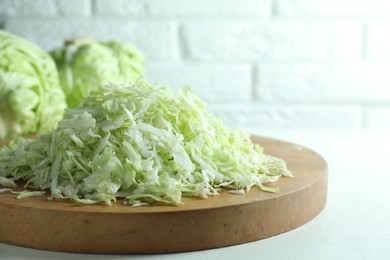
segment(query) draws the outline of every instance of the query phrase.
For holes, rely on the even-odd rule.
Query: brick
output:
[[[256,95],[260,100],[275,101],[326,102],[335,102],[339,103],[358,102],[366,103],[371,102],[386,102],[390,101],[390,93],[387,88],[390,84],[390,64],[384,64],[364,63],[360,64],[344,63],[338,64],[265,64],[260,66],[258,72],[258,82],[256,88]]]
[[[192,64],[160,63],[146,63],[147,78],[150,83],[159,83],[163,85],[168,85],[176,90],[185,85],[190,85],[195,93],[202,99],[209,103],[246,102],[250,101],[252,89],[251,70],[250,65],[208,64]]]
[[[263,62],[270,61],[338,61],[359,60],[361,56],[361,51],[362,23],[355,21],[298,21],[274,20],[276,21],[252,22],[245,22],[241,21],[235,22],[216,21],[188,22],[184,23],[182,29],[182,33],[184,40],[184,48],[189,59],[195,60],[218,61],[259,61]]]
[[[368,22],[367,29],[366,44],[365,57],[369,60],[390,60],[390,47],[389,49],[390,43],[390,21],[372,21]]]
[[[215,0],[211,1],[207,0],[188,1],[182,0],[166,0],[162,1],[146,0],[118,0],[114,1],[108,0],[100,0],[95,2],[96,7],[95,12],[97,15],[106,16],[135,16],[139,17],[146,16],[155,16],[162,17],[173,16],[177,17],[222,16],[252,16],[265,17],[269,15],[271,8],[270,0]]]
[[[388,106],[379,106],[375,107],[370,107],[366,109],[365,118],[365,126],[366,128],[377,129],[390,129],[390,107]]]
[[[175,26],[169,22],[140,21],[100,20],[66,19],[59,19],[48,22],[44,20],[20,20],[10,19],[5,24],[5,29],[26,38],[47,50],[57,48],[62,46],[65,39],[70,39],[86,35],[98,40],[104,41],[113,39],[134,44],[144,53],[147,59],[170,59],[176,57],[177,47],[177,41],[175,31]]]
[[[390,2],[387,0],[370,0],[369,2],[366,0],[310,0],[311,1],[303,0],[275,0],[273,9],[276,16],[293,17],[344,17],[379,16],[387,16],[390,12]]]
[[[248,105],[219,105],[209,107],[209,111],[214,114],[223,119],[224,123],[231,127],[237,127],[259,132],[263,129],[287,129],[291,130],[296,129],[316,130],[333,129],[357,129],[361,127],[362,110],[356,106],[337,106],[303,105],[259,104],[250,104]]]
[[[2,0],[0,3],[0,17],[47,17],[70,16],[88,16],[90,13],[90,0],[36,0],[32,1],[28,0]]]

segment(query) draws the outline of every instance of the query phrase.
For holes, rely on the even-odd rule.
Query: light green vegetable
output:
[[[139,78],[144,76],[144,59],[143,55],[135,46],[117,41],[99,42],[93,41],[88,38],[78,38],[67,42],[64,47],[50,52],[57,65],[59,73],[61,85],[66,96],[68,107],[73,108],[77,106],[86,95],[88,89],[96,86],[110,83],[121,84],[127,84],[135,81]]]
[[[248,133],[241,130],[225,127],[220,119],[207,112],[204,103],[192,93],[189,87],[183,87],[177,96],[167,86],[153,86],[139,80],[132,85],[107,85],[93,88],[88,96],[80,106],[66,111],[65,117],[51,134],[41,134],[34,140],[16,140],[0,150],[0,176],[14,181],[23,180],[27,181],[26,187],[36,190],[51,189],[50,199],[70,199],[76,202],[89,204],[103,202],[110,204],[119,197],[125,198],[125,204],[134,205],[143,205],[155,201],[176,205],[181,203],[182,196],[194,196],[202,198],[218,194],[222,187],[230,188],[234,193],[241,194],[247,192],[254,185],[266,191],[277,191],[262,184],[275,181],[282,176],[291,176],[283,160],[266,155],[260,146],[251,144]]]
[[[7,32],[0,30],[0,139],[8,138],[15,135],[42,132],[49,132],[63,118],[64,110],[66,106],[64,95],[60,87],[57,69],[51,57],[36,45],[22,38]]]

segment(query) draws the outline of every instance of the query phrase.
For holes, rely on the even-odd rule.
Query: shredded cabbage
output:
[[[225,127],[221,119],[206,111],[205,103],[192,93],[190,87],[183,87],[177,95],[169,87],[149,84],[143,81],[138,81],[130,85],[104,85],[91,89],[86,99],[77,108],[66,110],[65,116],[51,134],[39,134],[35,140],[27,139],[14,140],[9,146],[0,149],[0,180],[2,185],[11,187],[20,180],[24,180],[26,188],[37,190],[50,190],[50,199],[70,199],[79,203],[90,204],[104,202],[110,205],[119,198],[124,198],[127,205],[146,205],[153,201],[176,205],[182,203],[181,196],[193,196],[203,198],[219,194],[222,188],[226,188],[237,194],[248,192],[251,187],[256,186],[266,191],[278,192],[276,188],[264,187],[264,183],[276,181],[282,176],[292,176],[283,160],[264,154],[261,146],[251,143],[248,133],[243,130]]]

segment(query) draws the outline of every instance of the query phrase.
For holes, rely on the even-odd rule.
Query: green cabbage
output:
[[[48,132],[63,118],[64,110],[66,106],[64,95],[60,87],[57,70],[52,58],[40,48],[32,43],[24,39],[10,33],[0,30],[0,139],[7,138],[15,135],[42,132]]]
[[[117,41],[99,42],[95,42],[88,38],[78,38],[67,42],[64,47],[52,51],[51,54],[57,65],[59,73],[61,85],[66,96],[68,107],[73,108],[77,106],[86,95],[87,89],[100,85],[110,83],[122,84],[132,82],[144,76],[144,59],[143,55],[135,46]]]
[[[26,181],[26,187],[35,190],[50,189],[50,199],[70,199],[76,202],[89,204],[103,202],[110,204],[118,198],[125,198],[125,204],[142,205],[155,201],[176,205],[181,203],[182,196],[193,196],[203,198],[218,194],[223,187],[230,189],[233,193],[242,194],[249,191],[252,186],[257,186],[266,191],[278,191],[262,184],[275,181],[282,176],[292,176],[283,160],[264,154],[261,146],[251,143],[248,132],[224,126],[221,120],[206,111],[205,104],[191,92],[190,87],[183,87],[177,95],[168,87],[151,85],[142,81],[137,81],[132,85],[106,85],[90,89],[89,95],[78,107],[66,111],[65,117],[51,134],[41,134],[35,140],[23,139],[12,142],[9,147],[3,147],[0,151],[0,174],[4,186],[13,187],[20,180]]]

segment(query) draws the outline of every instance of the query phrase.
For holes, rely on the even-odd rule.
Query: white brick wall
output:
[[[358,18],[375,17],[383,16],[388,17],[390,13],[390,2],[387,0],[318,0],[274,0],[274,12],[276,16],[289,17],[312,17],[316,18],[325,17],[336,17],[347,18],[354,17]]]
[[[367,27],[367,38],[365,39],[366,49],[365,55],[368,60],[375,61],[390,61],[390,21],[382,20],[378,21],[374,21],[368,22]]]
[[[244,64],[225,64],[221,63],[209,64],[193,64],[163,63],[149,63],[146,65],[147,79],[152,82],[159,83],[163,85],[168,85],[177,90],[184,85],[192,85],[194,93],[204,100],[209,103],[221,104],[228,103],[251,103],[252,89],[251,66]]]
[[[79,16],[83,16],[85,17],[90,15],[91,9],[89,0],[33,0],[35,1],[27,0],[0,0],[0,17],[4,16],[11,17],[29,18],[40,17],[45,18],[63,16],[72,17]]]
[[[260,66],[258,71],[259,79],[256,88],[256,97],[260,100],[264,100],[272,102],[284,101],[293,102],[311,102],[334,103],[334,102],[347,104],[356,103],[364,104],[373,103],[381,103],[390,101],[390,64],[354,63],[329,64],[297,63],[292,64],[264,64]]]
[[[289,20],[243,21],[206,21],[193,21],[184,23],[182,27],[183,31],[184,47],[187,52],[188,58],[192,60],[209,61],[233,61],[270,62],[331,61],[339,61],[358,60],[361,53],[362,23],[353,21],[293,21]]]
[[[207,102],[210,111],[222,117],[228,125],[251,129],[339,129],[390,128],[390,1],[385,0],[193,0],[40,0],[0,0],[0,26],[4,29],[25,37],[48,50],[61,46],[65,39],[86,35],[102,40],[116,39],[136,44],[145,53],[147,78],[151,82],[171,85],[175,89],[187,84],[192,85],[194,92]]]
[[[115,3],[111,0],[96,0],[96,14],[100,16],[116,16],[129,17],[129,16],[142,18],[143,17],[169,17],[173,19],[177,18],[190,17],[196,18],[214,16],[256,16],[269,16],[271,0],[211,0],[198,0],[194,1],[182,0],[165,0],[161,1],[149,0],[115,0]]]

